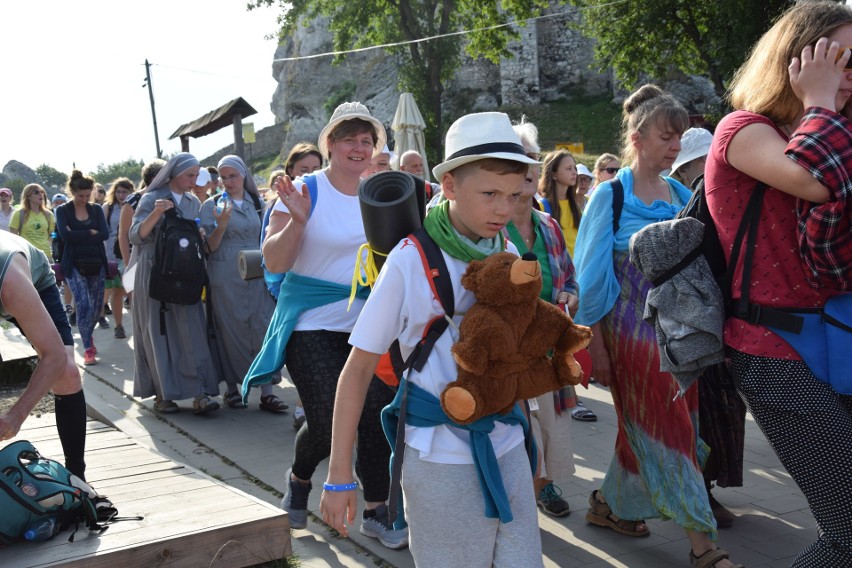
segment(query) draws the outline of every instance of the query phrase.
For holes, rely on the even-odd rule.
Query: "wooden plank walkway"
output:
[[[10,361],[33,357],[37,356],[36,352],[28,341],[13,324],[4,321],[4,327],[0,328],[0,362]]]
[[[281,559],[291,554],[289,523],[285,512],[182,464],[177,463],[139,445],[121,432],[91,419],[87,425],[87,478],[94,488],[111,499],[122,516],[144,516],[144,521],[120,521],[98,536],[81,526],[73,543],[66,542],[73,529],[66,530],[49,541],[38,543],[23,542],[0,548],[0,567],[9,568],[64,567],[68,568],[159,567],[184,567],[241,568]],[[16,439],[28,439],[44,456],[62,461],[62,453],[54,422],[54,414],[38,418],[30,417]]]

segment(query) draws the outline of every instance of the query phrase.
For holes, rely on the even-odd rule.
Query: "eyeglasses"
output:
[[[839,50],[836,59],[837,62],[843,55],[847,50],[852,50],[852,46],[848,46]],[[852,71],[852,57],[850,57],[845,66],[845,71]]]
[[[613,167],[606,167],[608,168],[603,168],[599,171],[604,171],[608,173],[608,174],[615,175],[618,171],[619,168]]]

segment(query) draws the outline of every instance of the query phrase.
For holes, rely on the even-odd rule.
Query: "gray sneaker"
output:
[[[288,512],[290,527],[293,529],[303,529],[307,527],[307,507],[308,497],[312,487],[312,483],[304,484],[298,481],[292,480],[292,470],[288,469],[286,473],[286,478],[288,482],[287,490],[284,497],[281,502],[280,507]]]
[[[383,504],[371,511],[365,510],[363,514],[362,523],[360,527],[361,534],[369,537],[378,539],[383,546],[394,550],[404,548],[408,546],[408,529],[395,530],[389,520],[387,506]]]
[[[569,506],[567,502],[561,497],[562,493],[560,488],[551,482],[545,486],[538,494],[537,503],[538,507],[545,513],[554,517],[563,517],[570,514]]]

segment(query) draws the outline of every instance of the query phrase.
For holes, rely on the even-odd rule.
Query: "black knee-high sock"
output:
[[[84,459],[87,415],[85,397],[82,389],[76,393],[69,395],[55,395],[56,424],[65,458],[65,465],[68,470],[85,481],[85,463]]]

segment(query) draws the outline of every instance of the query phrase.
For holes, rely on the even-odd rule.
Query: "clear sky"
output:
[[[240,96],[259,112],[243,121],[253,122],[256,131],[275,122],[269,107],[277,84],[271,74],[277,40],[264,38],[276,35],[278,8],[262,8],[247,12],[245,0],[20,0],[0,2],[0,58],[2,117],[0,124],[0,169],[13,158],[34,169],[44,163],[69,174],[74,164],[86,173],[95,171],[99,164],[111,164],[131,158],[147,162],[157,156],[148,88],[143,88],[146,58],[150,61],[160,145],[165,155],[180,151],[180,139],[167,139],[177,128]],[[233,129],[229,127],[204,137],[190,140],[190,151],[202,159],[233,141]]]

